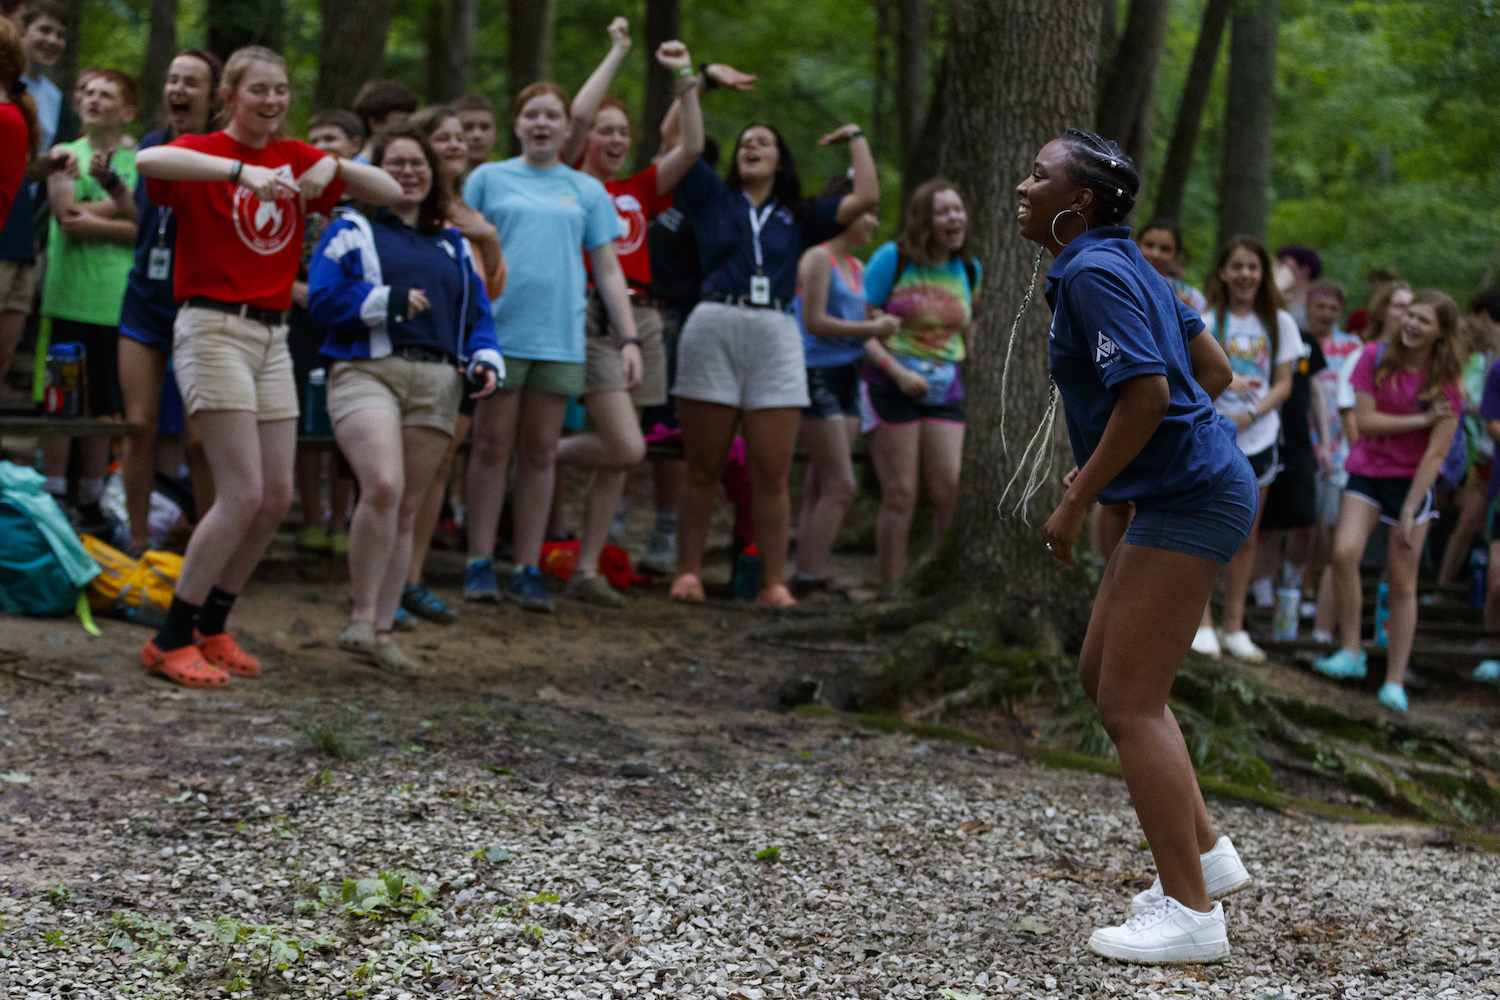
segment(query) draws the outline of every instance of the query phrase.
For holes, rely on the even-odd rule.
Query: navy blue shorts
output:
[[[1380,521],[1391,526],[1399,526],[1401,511],[1411,487],[1411,480],[1407,478],[1376,478],[1350,473],[1344,491],[1345,496],[1351,495],[1379,509],[1381,513]],[[1437,518],[1440,513],[1434,509],[1434,488],[1430,487],[1419,506],[1414,523],[1421,524]]]
[[[1239,550],[1249,535],[1258,510],[1260,489],[1249,463],[1242,455],[1235,472],[1226,478],[1217,494],[1193,511],[1167,510],[1153,506],[1149,501],[1137,500],[1135,516],[1124,538],[1127,544],[1156,548],[1204,557],[1221,564],[1227,563]]]
[[[164,376],[159,407],[158,434],[167,435],[182,435],[186,433],[185,413],[182,399],[174,371],[169,362],[169,366]]]
[[[810,404],[803,409],[803,417],[810,419],[832,419],[842,417],[860,417],[858,392],[860,363],[856,361],[844,365],[807,368],[807,380]]]
[[[173,345],[173,331],[170,325],[163,330],[155,330],[147,328],[143,325],[139,326],[128,326],[123,324],[119,328],[119,335],[127,337],[165,354],[171,354]]]

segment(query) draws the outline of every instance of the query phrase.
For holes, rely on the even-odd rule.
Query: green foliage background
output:
[[[1476,290],[1492,265],[1500,237],[1500,0],[1283,0],[1270,241],[1304,243],[1321,251],[1328,275],[1343,282],[1356,303],[1365,297],[1364,273],[1372,265],[1394,265],[1415,284],[1440,286],[1462,299]],[[876,140],[887,192],[899,186],[892,111],[873,123],[876,27],[873,3],[844,0],[683,0],[683,34],[696,59],[727,62],[761,76],[754,93],[713,92],[705,102],[709,131],[727,144],[748,121],[773,122],[787,136],[809,190],[848,164],[844,151],[818,148],[817,137],[846,121],[860,121]],[[632,18],[638,41],[616,80],[616,91],[638,109],[643,99],[643,1],[567,0],[558,4],[553,77],[571,89],[581,84],[608,46],[604,27],[616,13]],[[1184,211],[1190,275],[1201,283],[1215,246],[1217,182],[1225,129],[1223,96],[1229,43],[1226,38],[1198,146]],[[146,39],[148,0],[86,0],[79,65],[111,65],[139,74]],[[1142,207],[1149,212],[1205,0],[1175,0],[1158,88],[1153,150]],[[294,87],[294,128],[310,114],[320,19],[317,0],[287,0],[285,31]],[[387,73],[422,92],[428,0],[397,0],[388,49]],[[505,0],[481,0],[475,88],[505,103],[508,8]],[[203,44],[203,0],[181,0],[180,44]],[[942,39],[942,24],[934,25],[931,63],[935,66]],[[897,207],[889,196],[882,209],[890,232]]]

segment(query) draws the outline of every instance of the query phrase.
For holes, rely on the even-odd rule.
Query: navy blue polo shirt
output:
[[[175,251],[177,220],[171,210],[154,205],[147,195],[146,175],[139,175],[135,195],[139,214],[134,263],[128,277],[121,313],[120,326],[126,335],[170,353],[178,305],[174,298],[172,274],[168,273],[165,279],[153,280],[148,277],[150,252],[159,244]],[[170,129],[162,128],[146,134],[137,147],[137,151],[171,142]]]
[[[388,209],[381,208],[370,221],[382,273],[390,287],[386,330],[394,347],[421,346],[443,351],[455,356],[459,354],[458,332],[460,325],[459,308],[464,296],[466,276],[462,262],[456,259],[441,236],[423,234],[403,222]],[[413,317],[407,318],[408,294],[412,288],[421,288],[432,306]]]
[[[749,216],[752,206],[744,191],[731,187],[701,158],[693,165],[675,189],[674,206],[689,216],[697,235],[699,256],[703,275],[702,294],[749,295],[751,278],[756,272],[753,234]],[[765,221],[760,234],[764,274],[770,279],[771,294],[789,304],[795,296],[797,267],[804,250],[844,231],[836,219],[840,198],[807,199],[798,214],[789,206],[777,204]],[[756,213],[766,210],[764,203]]]
[[[1168,510],[1194,510],[1215,493],[1240,462],[1233,422],[1215,412],[1212,402],[1193,377],[1188,342],[1205,330],[1199,315],[1177,298],[1168,282],[1142,257],[1127,227],[1096,227],[1068,243],[1048,273],[1046,296],[1055,313],[1049,337],[1050,367],[1064,404],[1066,423],[1076,463],[1082,467],[1097,447],[1115,406],[1118,384],[1130,378],[1152,374],[1165,376],[1171,393],[1166,416],[1140,453],[1098,496],[1103,504],[1140,501]]]

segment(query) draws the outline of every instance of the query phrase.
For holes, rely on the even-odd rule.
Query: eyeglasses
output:
[[[413,169],[420,169],[428,167],[428,164],[424,157],[416,159],[388,159],[383,162],[383,167],[388,171],[399,170],[408,168]]]

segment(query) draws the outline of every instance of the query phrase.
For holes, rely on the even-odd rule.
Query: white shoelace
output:
[[[1133,933],[1144,929],[1150,925],[1169,915],[1170,903],[1168,897],[1164,897],[1144,912],[1128,919],[1123,926],[1126,931]]]

